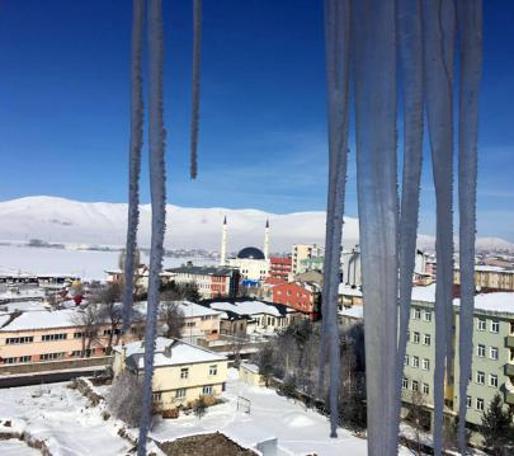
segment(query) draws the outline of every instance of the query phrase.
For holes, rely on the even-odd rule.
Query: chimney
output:
[[[172,347],[173,343],[169,343],[171,344],[166,345],[164,350],[164,354],[167,358],[171,358],[172,354]]]

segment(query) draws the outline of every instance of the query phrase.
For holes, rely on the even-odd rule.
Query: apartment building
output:
[[[319,308],[321,288],[318,284],[305,282],[288,282],[284,283],[278,284],[271,288],[273,303],[282,304],[295,310],[309,315],[313,319],[317,317],[319,313]]]
[[[315,244],[293,244],[291,259],[292,257],[292,265],[291,269],[293,276],[304,271],[302,264],[302,261],[323,256],[323,249]]]
[[[487,409],[494,396],[499,392],[507,404],[514,405],[514,293],[501,292],[478,294],[475,298],[472,371],[467,397],[468,410],[466,420],[472,428],[480,424],[483,411]],[[433,406],[433,381],[435,362],[435,320],[434,316],[435,284],[424,287],[414,287],[409,325],[409,337],[404,365],[403,389],[402,397],[406,403],[412,402],[413,392],[422,392],[423,403],[429,411]],[[460,298],[453,301],[454,306],[453,323],[455,329],[454,338],[451,342],[453,346],[455,356],[451,371],[446,375],[445,390],[445,413],[451,417],[457,416],[459,404],[459,384],[460,380],[459,359],[459,314]]]
[[[237,295],[240,278],[240,275],[237,269],[224,267],[193,266],[190,262],[187,265],[175,268],[167,269],[167,272],[171,274],[171,280],[178,284],[195,283],[202,298],[205,299],[212,299],[218,297],[234,297]]]
[[[505,291],[514,291],[514,269],[506,269],[498,266],[482,265],[475,265],[475,284],[478,290]],[[454,284],[460,284],[460,269],[454,269]]]
[[[192,344],[180,340],[158,337],[156,341],[154,360],[154,372],[152,385],[154,406],[159,411],[175,409],[180,406],[186,406],[203,395],[218,396],[224,390],[228,371],[228,359],[221,355]],[[114,347],[113,369],[115,376],[126,370],[137,376],[144,376],[144,340]]]
[[[283,280],[287,281],[291,272],[292,266],[292,261],[290,257],[270,257],[269,277]]]

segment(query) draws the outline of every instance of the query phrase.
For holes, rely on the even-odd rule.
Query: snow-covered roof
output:
[[[343,308],[343,310],[339,311],[339,315],[352,318],[359,319],[363,319],[364,317],[364,310],[363,306],[354,306],[350,308]]]
[[[476,309],[487,311],[507,313],[514,313],[514,292],[494,292],[492,293],[485,293],[476,295],[474,300]],[[458,297],[452,301],[455,306],[460,306],[460,299]]]
[[[0,301],[11,300],[32,300],[37,298],[42,299],[45,297],[45,292],[43,289],[30,287],[25,289],[20,287],[15,289],[11,288],[0,292]]]
[[[255,364],[246,362],[242,362],[240,367],[253,373],[259,374],[259,367]]]
[[[34,330],[45,328],[59,328],[72,327],[77,325],[73,321],[79,311],[68,309],[64,310],[48,311],[42,311],[24,312],[10,323],[1,329],[1,331],[11,331]]]
[[[208,307],[187,301],[172,301],[179,306],[177,307],[184,312],[184,316],[188,318],[206,316],[215,316],[220,315],[221,317],[221,312]],[[147,301],[142,301],[134,304],[134,308],[140,312],[141,314],[146,315],[147,309]],[[161,301],[161,306],[163,303]]]
[[[156,341],[154,361],[154,367],[160,367],[197,363],[227,361],[226,357],[181,340],[158,337]],[[130,362],[139,369],[144,369],[144,341],[137,341],[121,346],[114,347],[117,352],[121,352],[125,350],[127,360],[130,359]]]
[[[436,284],[435,283],[425,286],[416,286],[412,287],[412,301],[418,301],[431,303],[435,303],[435,296]]]
[[[339,284],[339,289],[338,291],[339,295],[358,297],[362,298],[362,292],[359,288],[353,287],[350,286],[342,283]]]
[[[268,304],[260,301],[243,301],[241,302],[213,302],[210,304],[211,308],[223,311],[230,311],[241,315],[245,315],[266,314],[278,317],[282,317],[282,314],[275,305]]]

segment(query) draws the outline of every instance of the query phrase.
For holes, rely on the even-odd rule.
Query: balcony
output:
[[[512,348],[514,348],[514,335],[510,335],[506,337],[506,341],[505,342],[507,347]]]
[[[514,392],[511,392],[507,390],[505,393],[505,401],[507,404],[514,405]]]
[[[507,363],[505,366],[505,375],[510,377],[514,377],[514,363]]]

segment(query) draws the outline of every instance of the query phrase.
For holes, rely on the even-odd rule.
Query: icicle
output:
[[[453,319],[452,298],[453,268],[452,174],[453,170],[453,128],[452,95],[455,22],[453,2],[425,0],[423,14],[426,101],[436,198],[436,237],[437,281],[435,311],[436,335],[436,357],[434,379],[434,455],[440,455],[442,450],[445,377],[445,367],[450,367],[452,360],[452,346],[451,342]]]
[[[365,339],[367,376],[368,454],[376,456],[384,455],[392,456],[397,454],[397,429],[395,417],[396,382],[398,274],[397,236],[398,216],[396,137],[396,34],[395,26],[396,12],[395,2],[379,0],[361,0],[352,3],[352,48],[355,52],[353,60],[355,68],[354,78],[356,111],[357,178],[360,237],[362,260]]]
[[[131,127],[129,161],[129,189],[128,220],[125,263],[124,270],[125,284],[123,298],[123,315],[124,329],[127,330],[130,324],[133,299],[135,260],[135,254],[137,246],[137,233],[139,218],[139,182],[141,162],[141,152],[143,140],[143,125],[144,115],[142,81],[142,58],[144,15],[144,0],[133,0],[132,48],[131,65],[131,118],[130,123]]]
[[[331,433],[331,437],[336,437],[339,416],[338,407],[338,396],[340,380],[340,358],[338,320],[337,316],[342,232],[347,161],[348,106],[348,79],[350,23],[350,0],[326,0],[325,7],[326,51],[328,92],[329,142],[329,185],[327,201],[326,231],[323,294],[322,300],[324,313],[323,318],[321,353],[322,358],[328,347],[330,380],[329,394]],[[324,367],[321,363],[320,368],[321,380],[324,373]]]
[[[163,105],[162,82],[164,52],[163,47],[163,33],[162,0],[149,0],[148,23],[149,75],[149,142],[150,158],[149,162],[152,216],[152,222],[147,314],[145,336],[145,347],[144,364],[145,368],[142,412],[138,445],[138,456],[146,456],[146,449],[147,435],[150,427],[152,404],[152,385],[157,316],[159,303],[160,275],[162,265],[164,236],[165,232],[166,199],[165,188],[165,131],[163,123]]]
[[[200,68],[201,46],[201,22],[202,0],[193,0],[193,27],[194,31],[193,52],[192,81],[192,97],[191,132],[191,148],[190,152],[191,156],[190,173],[192,179],[197,178],[197,152],[199,128],[199,115],[200,93]]]
[[[474,274],[476,217],[478,109],[478,95],[481,76],[482,54],[482,0],[457,0],[457,15],[460,34],[460,82],[459,105],[459,218],[460,284],[461,296],[459,345],[460,349],[459,416],[458,437],[461,454],[467,454],[465,426],[467,409],[467,387],[471,373],[474,294],[475,289]]]
[[[399,427],[403,370],[408,331],[408,327],[412,288],[412,280],[415,264],[416,240],[418,221],[423,134],[423,67],[421,9],[421,0],[398,0],[398,31],[401,61],[400,69],[403,85],[403,112],[404,136],[403,175],[400,220],[400,294],[400,319],[397,364],[396,397],[396,419]]]

